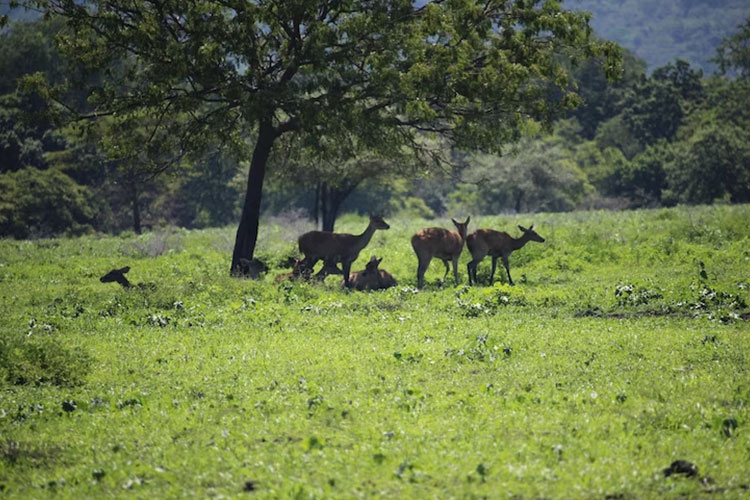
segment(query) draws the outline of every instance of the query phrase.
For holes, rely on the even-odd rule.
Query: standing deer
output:
[[[370,216],[369,224],[362,234],[357,235],[319,231],[311,231],[300,236],[298,240],[299,250],[305,256],[304,263],[311,270],[318,260],[324,260],[328,266],[341,262],[345,282],[348,286],[351,265],[357,258],[362,249],[367,246],[376,230],[381,229],[386,230],[390,227],[381,216]]]
[[[422,288],[424,284],[424,275],[433,257],[443,260],[445,267],[445,273],[441,282],[444,282],[449,271],[449,261],[452,261],[456,285],[459,281],[458,274],[458,260],[463,248],[466,237],[467,227],[470,221],[469,216],[464,223],[460,223],[453,219],[452,220],[458,231],[452,231],[442,228],[426,228],[419,231],[412,237],[411,243],[418,259],[417,275],[418,279],[418,288]]]
[[[492,285],[498,257],[501,257],[508,275],[509,284],[514,285],[510,272],[508,259],[512,252],[521,248],[529,241],[543,242],[546,240],[533,231],[533,224],[528,229],[518,225],[523,234],[520,238],[513,238],[508,233],[487,229],[479,229],[467,237],[467,246],[472,256],[472,261],[467,264],[470,284],[478,284],[477,277],[477,265],[489,254],[492,259],[492,266],[489,284]]]
[[[352,273],[349,282],[349,287],[360,291],[385,289],[397,285],[395,278],[385,270],[380,270],[378,267],[383,258],[377,259],[374,255],[363,270]]]

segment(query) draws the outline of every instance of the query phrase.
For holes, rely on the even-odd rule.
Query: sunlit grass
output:
[[[450,226],[450,221],[389,220],[392,229],[378,232],[353,267],[360,270],[373,253],[399,281],[399,287],[376,293],[347,293],[332,276],[324,284],[272,283],[282,255],[295,253],[294,233],[271,225],[262,231],[258,254],[273,267],[259,282],[227,277],[233,228],[199,231],[169,230],[136,237],[91,237],[30,242],[0,241],[0,489],[10,498],[158,497],[365,498],[606,498],[744,497],[750,478],[750,329],[747,322],[750,297],[750,206],[723,206],[615,213],[595,212],[525,216],[472,217],[471,230],[487,226],[519,235],[516,225],[533,225],[547,243],[531,243],[511,256],[512,288],[499,268],[494,287],[465,288],[467,252],[461,257],[461,285],[437,283],[445,271],[439,261],[432,262],[424,291],[416,292],[416,263],[409,236],[425,225]],[[108,270],[130,264],[129,280],[147,285],[129,290],[97,281]],[[662,470],[679,458],[698,465],[698,477],[665,476]],[[362,232],[367,219],[347,216],[337,226],[338,231]],[[67,368],[78,377],[34,381],[32,374]],[[29,374],[25,382],[9,378],[10,369]],[[488,258],[479,267],[480,281],[489,278]],[[43,362],[57,345],[57,365]]]

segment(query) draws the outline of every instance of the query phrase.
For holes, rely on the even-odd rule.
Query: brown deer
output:
[[[456,285],[459,281],[458,274],[458,260],[463,248],[466,237],[467,227],[470,221],[469,216],[464,223],[460,223],[453,219],[452,220],[458,231],[452,231],[442,228],[426,228],[419,231],[412,237],[411,243],[418,259],[418,268],[417,272],[418,288],[422,288],[424,284],[424,275],[433,257],[441,259],[445,265],[445,273],[440,283],[444,282],[449,271],[449,261],[452,261]]]
[[[319,231],[313,231],[306,233],[299,237],[298,242],[300,252],[305,256],[304,261],[306,266],[311,270],[318,260],[324,260],[328,267],[337,263],[341,263],[345,283],[348,285],[351,265],[357,258],[362,249],[367,246],[376,230],[381,229],[387,230],[390,226],[385,222],[381,216],[370,216],[369,224],[362,234],[357,235]]]
[[[343,271],[337,266],[335,261],[325,260],[321,269],[314,276],[316,280],[323,281],[327,276],[332,275],[343,275]]]
[[[130,271],[130,266],[126,266],[119,269],[113,269],[99,279],[101,283],[116,282],[126,289],[130,289],[133,288],[141,290],[155,290],[157,286],[153,283],[147,283],[141,282],[135,285],[132,284],[124,275]]]
[[[546,240],[533,231],[533,224],[528,229],[518,225],[523,234],[520,238],[513,238],[508,233],[487,229],[479,229],[467,237],[467,246],[472,256],[472,261],[467,264],[470,284],[478,284],[477,277],[477,265],[489,254],[492,259],[492,265],[489,283],[491,285],[493,281],[497,259],[501,257],[508,275],[509,284],[514,285],[510,272],[508,259],[512,252],[521,248],[529,241],[543,242]]]
[[[100,282],[105,283],[112,282],[116,282],[125,288],[129,288],[133,286],[129,281],[124,275],[130,271],[130,266],[126,266],[119,269],[114,269],[110,271],[106,274],[100,278]]]
[[[280,274],[275,277],[274,281],[275,285],[285,281],[294,281],[300,279],[309,279],[310,275],[310,271],[303,264],[303,260],[294,258],[290,261],[292,269],[292,271]]]
[[[366,266],[365,270],[355,272],[351,274],[348,287],[353,288],[360,291],[385,289],[397,285],[396,281],[391,274],[384,270],[380,270],[378,267],[383,258],[377,259],[374,255]],[[343,281],[342,285],[347,286]]]

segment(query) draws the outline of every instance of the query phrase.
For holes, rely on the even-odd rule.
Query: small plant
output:
[[[12,385],[38,385],[47,383],[59,386],[73,386],[82,384],[91,367],[91,360],[87,354],[79,350],[71,350],[49,336],[35,334],[30,336],[13,336],[6,338],[0,338],[0,379]]]
[[[619,283],[615,289],[615,295],[619,307],[629,307],[646,305],[656,300],[663,298],[662,293],[657,289],[626,283]]]
[[[491,347],[487,345],[488,336],[484,335],[478,335],[475,341],[463,348],[453,349],[448,349],[444,352],[446,357],[454,357],[471,362],[492,362],[503,357],[510,357],[512,354],[512,350],[508,345],[501,348],[498,344]]]
[[[181,236],[174,227],[165,227],[141,236],[128,247],[124,248],[123,252],[126,256],[145,257],[156,258],[170,251],[178,251],[181,247]]]

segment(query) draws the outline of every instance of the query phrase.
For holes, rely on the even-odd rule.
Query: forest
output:
[[[619,79],[607,81],[601,56],[566,63],[581,104],[548,120],[527,119],[499,151],[485,152],[482,148],[442,146],[445,159],[440,168],[426,169],[408,159],[388,157],[362,148],[346,154],[319,155],[290,140],[274,149],[263,195],[262,213],[311,217],[325,229],[333,229],[337,215],[345,211],[431,218],[445,214],[488,214],[549,212],[591,208],[618,209],[711,203],[740,203],[750,201],[750,101],[748,49],[750,17],[714,48],[712,75],[680,58],[652,69],[632,52],[624,49]],[[234,224],[238,220],[247,181],[248,155],[237,154],[257,133],[248,129],[230,141],[206,141],[188,154],[166,126],[157,138],[146,123],[154,117],[132,116],[128,119],[72,120],[49,102],[62,102],[91,112],[100,97],[86,89],[103,87],[106,74],[80,72],[81,61],[71,60],[59,48],[67,29],[61,16],[9,22],[0,35],[0,236],[29,238],[102,232],[116,233],[170,225],[197,228]]]

